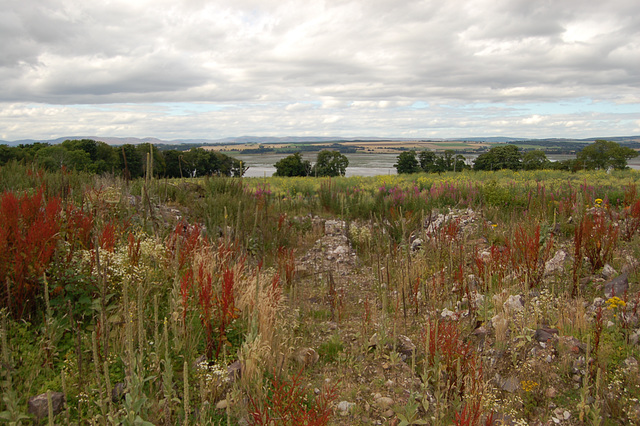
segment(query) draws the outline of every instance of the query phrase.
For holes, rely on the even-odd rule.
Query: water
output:
[[[345,154],[349,160],[349,165],[346,170],[346,176],[371,176],[396,174],[396,170],[393,165],[397,162],[398,153],[378,153],[374,154],[360,153]],[[291,154],[279,154],[267,153],[269,154],[251,155],[247,155],[241,154],[232,156],[243,161],[244,164],[249,166],[249,170],[245,173],[245,177],[257,177],[272,176],[276,170],[274,166],[276,162]],[[575,155],[555,155],[551,154],[546,157],[553,161],[557,161],[575,158]],[[640,170],[640,157],[629,160],[629,167],[633,169]],[[302,153],[304,159],[314,163],[316,159],[317,153]],[[471,165],[477,155],[471,154],[465,156],[467,163]]]

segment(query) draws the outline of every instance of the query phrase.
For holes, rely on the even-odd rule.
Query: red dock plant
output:
[[[19,197],[11,192],[3,192],[0,201],[0,213],[3,223],[0,229],[0,282],[3,284],[0,289],[0,304],[8,309],[15,318],[21,318],[25,313],[35,308],[36,298],[42,291],[41,277],[53,258],[60,235],[60,227],[61,200],[55,196],[46,201],[41,187],[33,195],[25,194]]]

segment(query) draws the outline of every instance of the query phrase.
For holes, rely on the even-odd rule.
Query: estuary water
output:
[[[396,174],[395,164],[399,153],[378,153],[374,154],[360,153],[352,153],[350,154],[345,154],[349,160],[349,165],[346,170],[346,176],[372,176]],[[259,177],[272,176],[276,170],[274,166],[276,162],[291,154],[269,154],[249,155],[240,154],[232,156],[244,162],[243,163],[249,167],[244,177]],[[575,155],[547,155],[551,161],[557,161],[575,158]],[[637,157],[629,161],[629,166],[633,169],[640,170],[640,157]],[[314,151],[310,153],[303,153],[302,157],[314,164],[317,155]],[[468,164],[472,164],[477,155],[470,154],[465,156]]]

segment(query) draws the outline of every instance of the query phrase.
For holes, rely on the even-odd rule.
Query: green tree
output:
[[[315,165],[313,166],[311,174],[315,176],[327,176],[329,177],[344,176],[349,163],[349,159],[338,151],[327,150],[323,150],[318,153]]]
[[[70,169],[88,171],[92,171],[92,163],[89,154],[80,149],[68,151],[63,145],[53,145],[40,149],[37,153],[37,162],[49,170],[59,170],[63,167]]]
[[[520,170],[522,167],[522,155],[518,147],[514,145],[500,145],[492,148],[487,152],[478,156],[474,162],[473,170],[498,170],[503,169]]]
[[[398,174],[406,174],[417,173],[421,171],[421,166],[416,157],[416,152],[413,150],[401,152],[397,159],[397,163],[393,165],[396,169]]]
[[[522,165],[524,170],[539,170],[549,168],[550,162],[547,158],[545,153],[541,150],[534,150],[526,152],[523,156]]]
[[[143,160],[141,155],[134,145],[130,144],[125,144],[118,148],[119,167],[123,172],[126,179],[134,179],[143,176]]]
[[[312,169],[311,163],[307,160],[303,160],[301,153],[297,152],[282,159],[275,163],[276,171],[273,176],[309,176]]]
[[[587,169],[605,169],[612,168],[618,170],[622,170],[627,168],[627,160],[638,156],[638,152],[628,147],[623,147],[616,142],[603,140],[596,140],[594,143],[589,145],[577,154],[577,160]]]
[[[419,164],[422,171],[429,173],[435,171],[435,166],[436,156],[435,152],[423,150],[418,154]]]

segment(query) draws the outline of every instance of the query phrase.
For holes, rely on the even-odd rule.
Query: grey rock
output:
[[[616,275],[617,273],[615,269],[608,264],[607,265],[606,263],[601,272],[602,277],[605,279],[610,279]]]
[[[301,348],[297,350],[293,353],[293,358],[301,367],[306,367],[310,366],[314,364],[319,360],[319,356],[317,352],[312,348]]]
[[[416,345],[408,337],[403,335],[399,335],[397,345],[397,352],[406,356],[410,357],[414,355],[416,349]]]
[[[514,376],[510,376],[506,379],[502,377],[499,373],[496,373],[495,380],[499,387],[507,392],[512,393],[516,392],[520,388],[520,384],[518,379]]]
[[[232,383],[241,378],[242,374],[242,365],[240,361],[239,360],[234,362],[227,367],[227,376],[230,382]]]
[[[411,244],[411,250],[415,252],[416,251],[420,250],[423,244],[423,240],[419,238],[416,238]]]
[[[628,276],[628,272],[606,282],[604,286],[604,291],[605,297],[610,298],[614,296],[621,298],[623,298],[629,287]]]
[[[376,399],[376,404],[381,410],[385,410],[389,409],[393,405],[394,401],[392,398],[388,397],[380,397]]]
[[[350,414],[353,410],[356,404],[351,402],[345,401],[340,401],[337,405],[337,409],[339,414],[343,416]]]
[[[28,413],[34,415],[38,421],[47,417],[48,417],[48,407],[47,392],[33,397],[28,400]],[[61,412],[64,404],[65,397],[62,392],[50,392],[54,416]]]
[[[543,342],[547,342],[552,339],[558,334],[558,330],[557,329],[547,328],[540,328],[535,331],[534,338],[537,341],[543,343]]]
[[[116,384],[112,390],[112,403],[116,403],[122,400],[124,397],[126,393],[126,387],[125,383],[121,382],[120,382]]]
[[[522,296],[518,295],[512,295],[504,302],[504,306],[510,310],[511,311],[521,311],[524,307],[523,301],[522,300]]]
[[[550,260],[545,263],[545,272],[544,270],[545,275],[549,275],[558,272],[562,271],[564,269],[564,265],[569,255],[563,250],[559,250]]]

